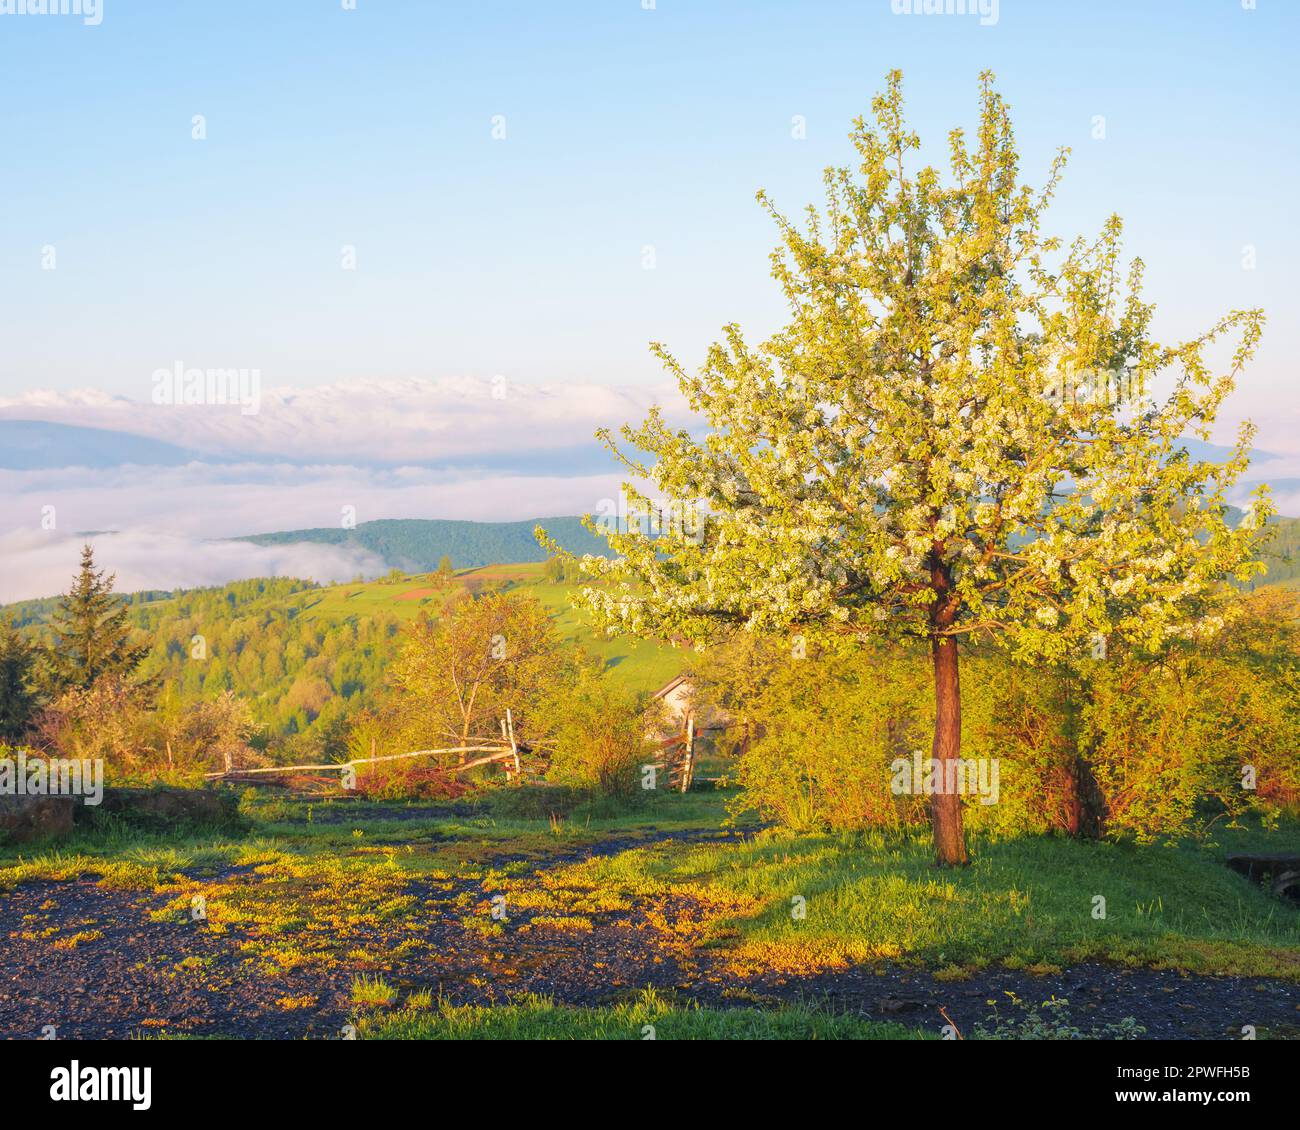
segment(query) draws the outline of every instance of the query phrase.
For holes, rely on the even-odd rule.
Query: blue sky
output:
[[[1257,379],[1287,391],[1298,320],[1288,270],[1299,249],[1290,203],[1297,172],[1297,90],[1292,59],[1300,6],[1283,0],[1166,2],[1001,0],[995,26],[969,16],[894,15],[889,1],[662,0],[648,12],[638,0],[442,3],[390,0],[221,1],[105,0],[103,24],[86,28],[76,17],[0,16],[0,62],[8,95],[0,122],[7,206],[0,217],[0,396],[24,389],[94,387],[145,398],[150,372],[173,361],[260,366],[268,383],[309,384],[358,377],[508,374],[513,380],[657,381],[645,342],[661,338],[691,362],[726,319],[768,330],[781,311],[765,270],[773,232],[752,198],[760,185],[793,210],[818,197],[821,167],[851,158],[846,132],[892,65],[904,68],[911,111],[922,136],[940,145],[949,126],[972,122],[977,71],[991,66],[1013,105],[1028,175],[1036,178],[1058,143],[1075,150],[1055,220],[1063,234],[1093,230],[1111,209],[1123,214],[1170,333],[1189,332],[1229,307],[1262,303],[1273,316]],[[1241,246],[1257,246],[1257,270],[1240,269]],[[191,140],[192,115],[206,115],[208,140]],[[357,271],[339,268],[343,245],[356,246]],[[43,246],[55,246],[58,270],[40,271]],[[793,115],[806,117],[807,140],[790,138]],[[1093,115],[1106,116],[1106,140],[1092,140]],[[642,246],[655,246],[656,270],[642,270]],[[495,114],[506,115],[506,140],[490,136]]]
[[[359,0],[351,11],[338,0],[106,0],[98,27],[73,16],[5,15],[20,0],[0,0],[4,194],[0,238],[0,600],[49,593],[83,530],[121,530],[101,549],[128,589],[216,581],[274,571],[350,576],[365,563],[221,559],[209,538],[388,517],[511,519],[601,510],[618,491],[618,469],[593,449],[594,428],[640,418],[652,398],[672,403],[646,343],[661,339],[691,368],[726,321],[739,321],[752,339],[777,328],[783,308],[767,267],[775,232],[753,197],[761,186],[789,213],[819,199],[822,168],[853,161],[847,134],[892,67],[904,70],[911,120],[941,164],[950,127],[974,125],[979,71],[992,68],[1012,106],[1027,179],[1039,184],[1058,145],[1074,151],[1050,226],[1064,237],[1094,233],[1112,210],[1125,216],[1129,250],[1144,257],[1162,339],[1193,335],[1229,309],[1263,305],[1270,317],[1261,353],[1222,415],[1221,441],[1245,415],[1262,427],[1255,446],[1280,456],[1254,470],[1278,484],[1282,513],[1300,513],[1300,402],[1294,379],[1300,320],[1291,268],[1300,258],[1294,211],[1300,91],[1293,58],[1300,22],[1296,0],[1065,0],[1001,0],[991,27],[974,15],[898,15],[891,0],[659,0],[651,11],[638,0]],[[154,372],[175,366],[260,369],[263,410],[151,405]],[[66,424],[129,432],[115,469],[81,467],[82,435]],[[37,462],[6,457],[5,424],[39,419],[49,441]],[[136,435],[201,454],[187,466],[141,465]],[[342,270],[343,247],[355,247],[356,270]],[[205,117],[206,140],[192,139],[194,115]]]

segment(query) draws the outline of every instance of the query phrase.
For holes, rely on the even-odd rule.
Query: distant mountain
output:
[[[544,561],[548,556],[532,535],[535,527],[541,524],[564,549],[576,554],[608,555],[608,543],[586,531],[578,517],[552,517],[505,523],[486,523],[454,520],[392,519],[362,523],[353,529],[325,528],[286,531],[229,539],[264,545],[280,545],[305,542],[359,547],[379,555],[390,566],[414,572],[435,570],[444,554],[450,556],[456,569],[494,564]],[[1270,571],[1251,586],[1300,579],[1300,518],[1277,517],[1270,523],[1278,527],[1275,539],[1263,556]],[[1237,507],[1229,507],[1228,521],[1235,526],[1242,513]]]
[[[0,470],[39,470],[69,467],[100,469],[130,464],[145,466],[179,466],[198,458],[195,453],[168,443],[119,431],[61,424],[42,421],[1,419],[0,424]]]
[[[1269,566],[1268,573],[1254,582],[1252,586],[1291,582],[1300,579],[1300,519],[1280,517],[1273,520],[1270,524],[1276,527],[1276,533],[1272,542],[1260,557]]]
[[[607,543],[586,531],[578,517],[553,517],[497,524],[454,520],[393,519],[364,522],[352,529],[323,528],[278,532],[231,539],[265,545],[310,542],[362,548],[381,556],[389,566],[412,572],[434,570],[446,554],[457,569],[497,563],[538,562],[549,556],[537,542],[532,531],[540,524],[568,552],[602,554],[608,553]]]

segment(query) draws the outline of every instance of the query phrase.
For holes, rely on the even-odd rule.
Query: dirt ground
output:
[[[1070,1023],[1087,1031],[1133,1017],[1147,1029],[1146,1037],[1240,1039],[1246,1024],[1280,1035],[1300,1036],[1300,983],[1263,978],[1208,977],[1088,963],[1045,976],[991,967],[960,981],[937,980],[926,971],[888,963],[799,976],[760,975],[743,978],[724,970],[718,951],[699,947],[691,926],[699,911],[688,895],[644,896],[619,909],[589,914],[590,929],[557,928],[529,909],[512,911],[507,927],[491,937],[465,928],[457,905],[480,893],[474,880],[410,883],[417,917],[409,955],[385,971],[383,978],[403,992],[426,989],[456,1003],[502,1002],[528,992],[573,1005],[609,1004],[651,987],[683,1000],[721,1007],[806,1003],[937,1031],[949,1020],[965,1032],[990,1015],[989,1000],[1005,1002],[1008,991],[1035,1003],[1053,996],[1070,1000]],[[338,1038],[355,1012],[350,998],[356,967],[288,969],[269,974],[241,948],[240,931],[214,932],[204,923],[152,917],[167,896],[107,887],[87,876],[66,882],[28,882],[0,895],[0,936],[5,942],[0,976],[0,1036],[16,1038],[122,1038],[153,1033],[266,1038]],[[533,873],[627,846],[616,839],[546,860]],[[223,878],[250,885],[264,880],[252,869]],[[387,926],[375,923],[376,942]]]

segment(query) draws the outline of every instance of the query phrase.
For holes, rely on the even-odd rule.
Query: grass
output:
[[[457,1006],[425,999],[391,1014],[362,1016],[357,1032],[362,1039],[393,1040],[714,1040],[732,1039],[797,1040],[859,1039],[884,1040],[931,1038],[903,1026],[796,1006],[772,1010],[716,1009],[674,1004],[650,990],[630,1002],[602,1008],[565,1008],[538,996],[499,1006]]]
[[[351,999],[357,1006],[385,1007],[395,1002],[398,996],[398,991],[378,976],[374,977],[363,976],[355,979],[352,984]]]
[[[202,898],[207,932],[228,936],[258,976],[276,976],[296,970],[356,970],[365,975],[399,970],[409,955],[434,956],[424,934],[430,915],[454,917],[469,936],[501,936],[504,928],[490,917],[490,895],[507,894],[512,909],[533,911],[535,919],[526,928],[543,933],[581,933],[590,929],[589,914],[627,906],[621,899],[601,899],[580,882],[554,887],[546,871],[523,877],[533,866],[612,835],[635,842],[652,827],[716,827],[718,809],[710,797],[660,798],[630,812],[547,821],[477,815],[428,816],[416,805],[413,819],[393,818],[400,806],[347,802],[264,801],[244,805],[258,834],[243,840],[214,840],[196,836],[172,840],[143,834],[84,835],[55,851],[34,854],[0,851],[0,892],[22,882],[87,878],[107,887],[148,892],[161,898],[151,915],[158,921],[188,922],[196,898]],[[327,811],[343,818],[325,821]]]
[[[972,867],[956,871],[934,869],[926,835],[786,836],[767,832],[753,842],[624,853],[569,869],[587,881],[640,892],[690,886],[737,897],[762,907],[755,915],[716,924],[712,941],[726,948],[736,972],[777,969],[804,972],[881,959],[912,961],[945,970],[945,976],[996,962],[1019,968],[1064,965],[1094,959],[1207,973],[1277,976],[1300,980],[1300,913],[1224,867],[1225,847],[1191,844],[1160,847],[1083,843],[1045,836],[974,844]],[[1272,851],[1298,846],[1294,828],[1285,843],[1270,839]],[[1105,918],[1095,916],[1096,897],[1104,898]]]
[[[903,1029],[802,1008],[712,1010],[645,993],[627,1003],[583,1010],[532,997],[490,1007],[455,1007],[405,979],[413,958],[434,969],[441,958],[426,929],[431,920],[453,924],[468,952],[498,950],[510,960],[513,945],[570,944],[600,924],[635,916],[637,936],[653,953],[710,959],[712,980],[770,973],[799,977],[860,963],[895,961],[929,968],[943,981],[961,982],[990,964],[1047,974],[1088,959],[1178,969],[1198,974],[1266,975],[1300,981],[1300,912],[1223,866],[1229,850],[1300,850],[1300,827],[1221,829],[1215,842],[1144,846],[1038,837],[972,843],[973,866],[960,870],[936,870],[926,834],[796,835],[762,830],[748,839],[678,841],[651,838],[652,831],[719,829],[726,795],[702,792],[654,797],[637,810],[575,810],[557,819],[500,814],[535,809],[531,800],[471,804],[442,814],[414,805],[254,799],[242,804],[254,832],[237,840],[198,833],[174,838],[115,830],[82,834],[58,852],[0,851],[0,892],[34,880],[85,878],[109,887],[151,892],[157,919],[186,923],[197,895],[207,908],[203,930],[225,937],[255,978],[285,978],[297,971],[350,976],[362,1034],[371,1038],[462,1038],[639,1039],[648,1024],[658,1038],[890,1038]],[[27,931],[56,950],[94,944],[93,922],[62,923],[33,915]],[[617,850],[573,863],[574,849],[614,838]],[[310,1008],[310,1000],[286,983],[281,1008]],[[502,922],[490,913],[497,896],[509,910]],[[1097,896],[1105,898],[1105,917],[1094,916]]]

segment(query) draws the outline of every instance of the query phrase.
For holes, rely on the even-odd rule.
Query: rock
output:
[[[74,811],[81,803],[77,797],[38,795],[34,796],[0,795],[0,841],[16,844],[51,839],[59,839],[70,835],[73,829]]]
[[[1291,869],[1276,871],[1271,878],[1270,889],[1273,894],[1300,903],[1300,869]]]
[[[235,828],[241,826],[237,797],[226,791],[160,787],[156,788],[105,788],[101,805],[77,811],[77,820],[95,822],[95,813],[101,812],[117,818],[130,825],[152,830],[167,830],[180,826],[205,826]]]
[[[1229,856],[1226,862],[1229,867],[1252,880],[1266,884],[1272,894],[1300,902],[1300,856],[1293,853],[1267,853],[1263,854],[1241,854]]]

